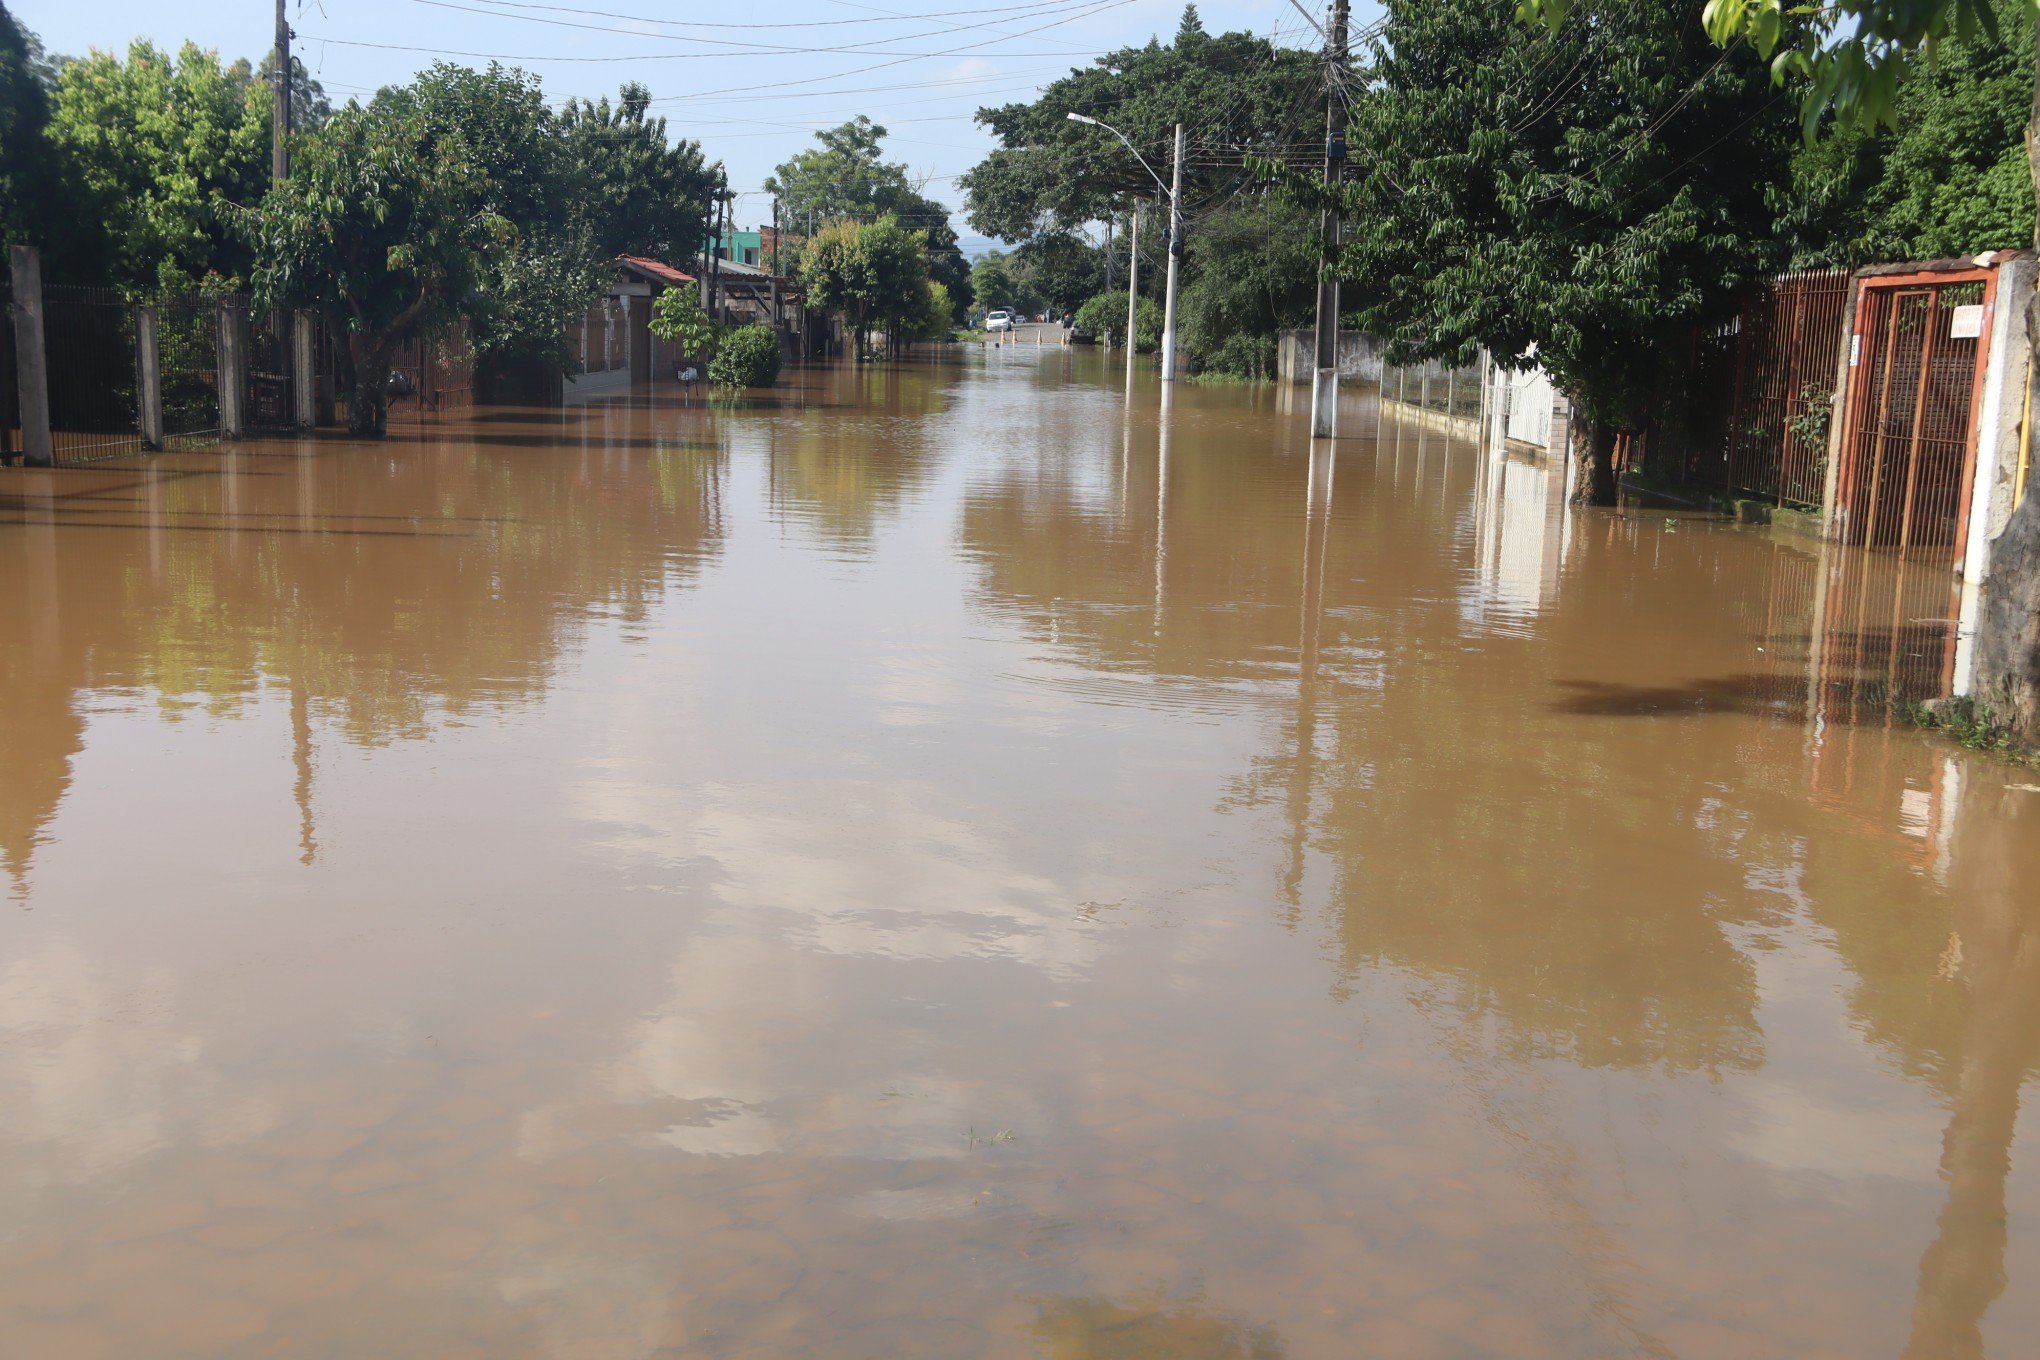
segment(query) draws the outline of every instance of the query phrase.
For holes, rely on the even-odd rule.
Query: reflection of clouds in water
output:
[[[575,792],[583,815],[609,825],[608,848],[643,860],[709,870],[715,900],[745,913],[780,912],[791,938],[822,953],[935,961],[974,958],[1010,958],[1067,979],[1088,969],[1099,953],[1098,927],[1079,910],[1081,900],[1131,896],[1126,885],[1106,883],[1079,893],[1023,868],[980,828],[931,808],[935,792],[880,782],[821,787],[700,785],[689,791],[625,777],[584,781]]]
[[[167,969],[156,967],[129,978],[112,977],[72,944],[53,940],[0,972],[0,1140],[26,1152],[8,1160],[25,1183],[8,1188],[17,1192],[42,1184],[88,1184],[106,1178],[180,1141],[222,1146],[254,1136],[276,1122],[267,1102],[252,1098],[221,1102],[218,1075],[204,1060],[204,1041],[175,1023],[175,979]]]
[[[1913,1107],[1892,1106],[1889,1089],[1880,1087],[1864,1092],[1861,1100],[1844,1100],[1811,1092],[1785,1080],[1758,1079],[1745,1082],[1741,1095],[1752,1105],[1752,1116],[1735,1137],[1742,1152],[1782,1173],[1808,1173],[1848,1181],[1869,1177],[1895,1178],[1925,1183],[1934,1182],[1944,1117],[1925,1101]]]
[[[632,1026],[623,1050],[607,1070],[606,1086],[619,1106],[638,1108],[642,1117],[627,1120],[630,1141],[708,1156],[749,1156],[782,1151],[805,1137],[826,1155],[891,1160],[958,1157],[969,1151],[971,1130],[988,1139],[1000,1128],[1039,1124],[1032,1103],[1004,1084],[962,1081],[920,1070],[921,1035],[882,1024],[848,1037],[834,1021],[846,1004],[832,985],[828,958],[718,929],[687,945],[676,959],[662,1003]],[[526,1149],[539,1154],[563,1146],[557,1128],[590,1122],[585,1115],[541,1111],[537,1134],[527,1127]],[[869,1080],[846,1082],[845,1072],[871,1071]]]

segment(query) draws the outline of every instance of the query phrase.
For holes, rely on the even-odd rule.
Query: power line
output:
[[[484,4],[497,9],[536,10],[585,15],[668,26],[730,30],[763,30],[891,23],[996,14],[1011,18],[1022,17],[1033,11],[1054,8],[1067,0],[1040,0],[1030,4],[912,14],[883,14],[870,17],[829,20],[762,22],[739,22],[680,20],[563,5],[530,3],[525,0],[480,0]]]
[[[812,47],[782,45],[772,46],[747,40],[664,33],[638,35],[649,40],[682,43],[695,43],[742,50],[725,53],[704,53],[691,55],[775,55],[842,54],[903,55],[879,49],[876,44],[894,41],[909,41],[993,27],[1007,20],[1003,18],[965,25],[947,26],[918,33],[899,35],[857,43]],[[614,26],[520,14],[510,14],[448,0],[413,0],[414,4],[535,24],[614,34]],[[1053,12],[1082,8],[1089,0],[1047,0],[1028,9]],[[669,54],[642,54],[651,59]],[[510,60],[530,60],[536,58],[498,58]]]

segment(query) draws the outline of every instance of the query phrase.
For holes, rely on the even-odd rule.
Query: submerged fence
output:
[[[1483,370],[1480,366],[1454,367],[1433,360],[1410,366],[1383,365],[1380,391],[1384,399],[1451,418],[1479,419],[1482,407]]]
[[[262,432],[302,430],[346,420],[354,368],[345,336],[307,313],[257,310],[247,295],[193,290],[139,296],[111,288],[41,283],[34,252],[16,252],[25,274],[18,281],[13,267],[0,269],[0,458],[74,464]],[[471,404],[474,385],[473,350],[463,321],[446,337],[407,344],[387,380],[392,414],[431,414]],[[46,394],[46,419],[38,419],[22,394],[27,382]],[[29,350],[17,342],[17,325],[33,337]]]

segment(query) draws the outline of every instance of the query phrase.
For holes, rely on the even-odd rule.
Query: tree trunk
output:
[[[2040,498],[2030,473],[2027,494],[1998,539],[1990,546],[1978,639],[1978,677],[1983,697],[2029,742],[2040,743]],[[2040,66],[2036,66],[2034,103],[2026,135],[2029,171],[2034,186],[2036,207],[2040,207]],[[2025,299],[2025,323],[2029,341],[2040,347],[2040,294]],[[2029,368],[2028,411],[2040,411],[2040,363]],[[2040,62],[2040,20],[2036,20],[2036,62]],[[2036,220],[2036,246],[2040,246],[2040,220]],[[2024,430],[2021,438],[2032,442],[2032,431]]]
[[[386,437],[389,366],[389,349],[385,345],[359,335],[350,337],[349,349],[353,359],[353,390],[349,413],[349,432],[358,437],[378,439]]]
[[[1570,439],[1574,464],[1570,501],[1575,505],[1612,506],[1617,504],[1617,484],[1614,470],[1615,430],[1605,423],[1576,416],[1571,425]]]

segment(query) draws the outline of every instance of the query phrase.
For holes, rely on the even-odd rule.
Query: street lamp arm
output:
[[[1068,120],[1100,128],[1109,132],[1121,141],[1154,181],[1165,198],[1171,198],[1172,194],[1166,182],[1154,170],[1125,135],[1116,128],[1097,119],[1072,111],[1066,114]]]

